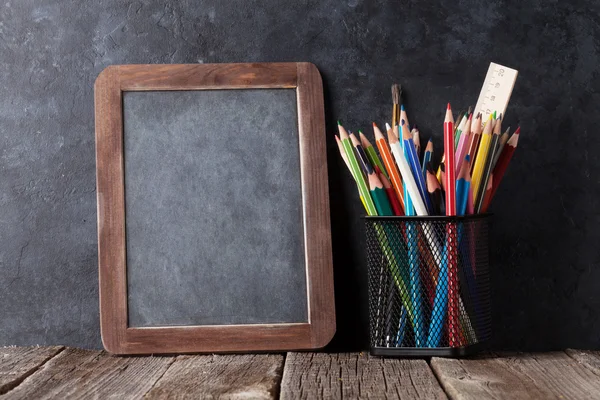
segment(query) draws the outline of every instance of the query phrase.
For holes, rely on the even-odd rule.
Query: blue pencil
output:
[[[461,166],[457,179],[456,186],[456,195],[457,215],[461,216],[465,215],[467,206],[468,195],[471,182],[470,169],[471,164],[470,161],[470,156],[466,154],[464,161]]]
[[[406,231],[409,260],[409,286],[410,298],[413,306],[414,320],[413,328],[415,336],[415,343],[416,347],[423,347],[425,344],[425,333],[423,324],[421,287],[417,235],[417,228],[413,222],[408,222],[406,226]],[[403,137],[408,134],[410,137],[410,142],[402,139],[404,155],[408,162],[411,166],[411,170],[416,181],[419,182],[418,177],[422,175],[419,168],[416,173],[410,161],[414,156],[415,149],[413,141],[405,125],[405,121],[402,119],[399,135]],[[416,215],[414,208],[411,201],[411,207],[410,214],[405,210],[407,215]]]
[[[405,121],[401,120],[401,129],[406,157],[416,181],[420,193],[429,214],[433,214],[432,205],[427,192],[425,180],[416,151],[412,136],[405,125]]]
[[[430,138],[425,148],[424,154],[423,157],[423,161],[421,165],[424,177],[426,177],[427,167],[428,163],[431,162],[433,151],[433,143],[431,139]]]

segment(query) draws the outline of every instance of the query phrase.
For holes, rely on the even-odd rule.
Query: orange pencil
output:
[[[386,169],[391,180],[392,185],[403,210],[404,206],[403,187],[401,178],[387,143],[382,133],[375,123],[373,121],[373,128],[375,136],[376,144],[382,157]],[[404,215],[404,211],[402,211],[402,215]]]

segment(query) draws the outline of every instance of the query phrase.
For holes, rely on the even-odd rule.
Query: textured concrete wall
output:
[[[520,120],[524,130],[517,154],[494,204],[493,245],[492,249],[496,346],[540,350],[567,346],[600,348],[599,204],[598,115],[599,4],[593,1],[452,2],[404,1],[188,1],[177,2],[100,0],[95,2],[10,0],[0,4],[0,310],[0,344],[64,344],[87,347],[100,347],[98,319],[93,100],[92,86],[96,76],[106,65],[124,63],[172,63],[277,61],[312,61],[322,70],[325,86],[338,326],[334,347],[364,348],[367,342],[366,274],[361,247],[361,208],[353,183],[338,155],[332,135],[338,117],[351,129],[368,129],[372,120],[382,123],[389,116],[390,82],[403,84],[410,121],[419,124],[423,137],[434,136],[439,157],[444,106],[450,100],[457,110],[475,103],[489,61],[503,63],[521,71],[505,121],[514,127]]]

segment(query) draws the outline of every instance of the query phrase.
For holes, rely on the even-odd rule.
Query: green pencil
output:
[[[372,166],[378,166],[379,168],[386,177],[386,178],[390,178],[389,177],[381,161],[374,148],[370,142],[363,133],[359,129],[359,134],[360,140],[368,158]]]
[[[377,211],[370,194],[365,180],[355,155],[351,141],[347,132],[342,125],[338,122],[339,136],[346,154],[353,174],[356,179],[360,195],[362,196],[367,210],[367,214],[371,216],[378,216]]]
[[[379,215],[382,216],[393,216],[394,214],[390,203],[382,183],[378,176],[374,172],[368,176],[369,182],[370,192],[375,205]]]

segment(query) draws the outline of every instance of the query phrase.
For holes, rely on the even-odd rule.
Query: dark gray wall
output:
[[[332,348],[364,348],[367,341],[366,275],[361,247],[361,208],[353,183],[337,153],[332,136],[337,117],[350,129],[368,128],[372,119],[381,123],[389,116],[389,84],[396,80],[403,85],[410,121],[419,124],[423,136],[435,135],[439,153],[444,105],[449,100],[457,110],[474,104],[490,60],[519,69],[520,73],[506,120],[509,125],[523,124],[522,138],[511,169],[495,201],[492,249],[496,347],[545,350],[564,346],[600,348],[599,181],[598,88],[600,17],[599,2],[499,1],[390,2],[358,0],[336,1],[187,1],[165,6],[162,2],[97,1],[91,2],[21,0],[2,3],[0,10],[0,262],[0,344],[63,344],[99,348],[92,85],[97,74],[109,64],[275,61],[314,61],[324,76],[338,322],[338,332]]]

